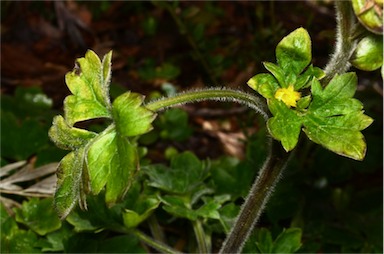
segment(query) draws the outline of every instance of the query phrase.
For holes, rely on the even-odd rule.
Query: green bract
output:
[[[129,92],[122,94],[111,103],[109,97],[109,87],[111,76],[111,63],[112,51],[105,55],[102,62],[94,52],[89,50],[83,58],[78,59],[74,70],[66,75],[66,83],[72,94],[66,97],[64,104],[64,117],[58,115],[53,120],[53,124],[49,131],[50,138],[57,146],[63,149],[72,150],[69,154],[63,158],[59,165],[58,172],[57,188],[54,201],[55,207],[61,217],[65,218],[73,208],[78,201],[81,208],[86,208],[86,195],[90,193],[97,194],[105,187],[105,198],[108,205],[112,205],[122,198],[129,188],[136,172],[139,168],[139,162],[135,137],[150,131],[156,114],[142,106],[143,96]],[[101,133],[97,133],[74,127],[77,122],[97,118],[107,118],[113,122]]]
[[[371,71],[375,70],[379,68],[383,65],[383,40],[382,36],[370,34],[362,39],[358,44],[351,58],[351,62],[353,66],[359,69],[366,71]]]
[[[352,0],[352,5],[355,13],[361,24],[369,30],[377,34],[383,34],[383,0]]]
[[[280,141],[286,151],[290,151],[296,146],[302,129],[313,142],[317,143],[338,154],[358,160],[362,160],[365,156],[366,146],[364,138],[360,131],[368,127],[374,121],[369,117],[364,115],[362,103],[356,99],[352,98],[356,90],[357,84],[357,76],[353,73],[348,73],[334,77],[324,90],[319,81],[325,75],[322,70],[309,64],[311,60],[311,40],[305,29],[299,28],[287,36],[277,45],[276,54],[278,65],[270,63],[265,63],[265,67],[273,74],[259,74],[248,80],[248,85],[267,99],[269,109],[273,116],[267,122],[268,129],[272,137]],[[298,96],[304,93],[310,93],[302,98]],[[304,90],[311,86],[311,91]]]

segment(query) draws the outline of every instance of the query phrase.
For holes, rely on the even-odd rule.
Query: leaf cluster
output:
[[[67,216],[78,201],[82,208],[86,208],[86,198],[87,193],[98,194],[105,187],[105,200],[111,206],[123,197],[129,188],[138,169],[139,160],[136,142],[136,136],[146,133],[152,128],[151,123],[157,115],[142,106],[143,97],[135,93],[127,92],[119,96],[111,103],[109,97],[109,87],[111,76],[111,64],[112,52],[107,53],[101,61],[93,51],[88,51],[84,58],[79,58],[73,71],[66,75],[66,83],[72,94],[66,97],[64,104],[64,116],[56,116],[49,132],[50,139],[59,147],[71,151],[60,163],[58,170],[58,184],[55,196],[55,207],[62,218]],[[102,117],[112,122],[104,131],[97,133],[75,127],[76,123]]]
[[[362,103],[353,97],[357,87],[357,77],[353,72],[335,76],[324,89],[319,81],[324,75],[322,70],[311,65],[311,41],[306,29],[300,28],[287,35],[277,46],[276,51],[277,65],[272,63],[264,63],[265,67],[273,74],[259,74],[248,80],[248,85],[267,99],[269,108],[273,116],[268,120],[267,125],[269,132],[275,139],[279,140],[286,151],[290,151],[297,145],[301,131],[305,132],[309,139],[338,154],[358,160],[365,158],[366,144],[363,136],[360,131],[368,127],[374,121],[364,113]],[[305,92],[309,94],[303,97],[297,95]],[[311,88],[307,92],[306,88]]]
[[[1,163],[6,164],[11,162],[25,160],[36,154],[37,160],[36,164],[41,165],[59,160],[62,156],[61,150],[50,144],[47,135],[49,124],[56,113],[52,108],[52,99],[42,92],[40,88],[33,87],[23,88],[18,86],[12,96],[5,94],[1,94],[1,115],[0,113],[2,135],[0,140],[1,150]]]

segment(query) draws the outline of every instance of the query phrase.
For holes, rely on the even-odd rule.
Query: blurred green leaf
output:
[[[32,118],[42,120],[47,120],[51,118],[53,113],[52,106],[53,102],[47,95],[42,92],[40,88],[34,87],[27,87],[29,88],[21,87],[17,87],[15,91],[13,96],[2,94],[1,109],[8,112],[12,112],[16,117],[21,119],[28,118]]]
[[[47,126],[43,126],[38,120],[32,118],[28,118],[24,120],[18,120],[12,112],[7,112],[1,111],[1,123],[2,133],[6,133],[8,135],[2,135],[0,142],[1,142],[1,155],[3,158],[7,158],[15,160],[25,160],[30,156],[42,150],[46,146],[49,141],[47,134]]]
[[[223,196],[224,198],[211,197],[207,197],[202,199],[204,203],[199,207],[197,209],[193,209],[188,198],[177,196],[166,195],[159,198],[164,204],[163,209],[169,213],[177,217],[186,218],[193,221],[197,220],[199,218],[213,219],[220,220],[220,215],[218,211],[222,206],[222,204],[228,200],[230,196]]]
[[[238,214],[240,210],[240,207],[231,202],[231,203],[225,205],[219,209],[220,218],[219,218],[221,225],[223,228],[225,233],[229,233],[231,228],[233,225]]]
[[[77,211],[73,211],[66,217],[66,221],[72,225],[74,226],[74,231],[78,232],[89,231],[95,231],[99,229],[100,229],[101,226],[99,225],[94,225],[87,217],[83,218]],[[92,217],[92,216],[93,215],[89,216]]]
[[[275,240],[272,240],[272,234],[268,229],[264,228],[260,228],[255,231],[251,236],[247,242],[244,248],[243,253],[294,253],[300,249],[301,245],[301,240],[302,236],[301,229],[297,228],[293,228],[285,229],[277,236]]]
[[[163,196],[159,197],[163,204],[163,209],[174,216],[184,218],[186,218],[192,221],[193,221],[197,220],[198,216],[196,212],[190,207],[189,206],[189,202],[190,201],[185,198],[176,196],[165,195]]]
[[[254,173],[251,168],[245,167],[235,158],[229,157],[223,157],[219,159],[211,162],[211,172],[212,186],[215,190],[215,195],[226,194],[231,195],[231,199],[234,200],[246,194],[249,190],[250,185],[252,181]]]
[[[53,232],[49,233],[46,235],[46,239],[44,239],[47,244],[47,246],[42,246],[41,250],[44,252],[60,252],[64,251],[64,242],[73,235],[75,234],[72,229],[68,224],[64,223],[63,222],[61,228]]]
[[[180,73],[180,68],[171,63],[167,62],[162,63],[161,65],[157,65],[153,59],[146,59],[143,66],[138,70],[139,77],[145,80],[153,80],[157,79],[172,80],[178,77]]]
[[[159,206],[160,202],[155,196],[150,196],[140,195],[137,199],[133,207],[129,209],[125,209],[122,214],[123,218],[124,224],[127,228],[133,228],[137,226],[142,222],[147,219],[158,206]]]
[[[264,228],[260,228],[256,233],[256,245],[261,253],[271,253],[274,246],[271,233],[268,229]]]
[[[67,240],[64,245],[65,253],[96,253],[98,248],[99,242],[102,240],[97,235],[93,234],[80,233],[74,235]]]
[[[145,168],[145,173],[149,176],[150,180],[147,185],[158,188],[169,193],[186,194],[190,194],[197,188],[201,185],[203,180],[207,177],[207,171],[204,165],[193,153],[189,152],[184,152],[184,153],[175,155],[171,160],[170,168],[163,165],[150,165]]]
[[[301,229],[297,228],[291,228],[287,229],[284,229],[278,236],[275,240],[273,244],[272,254],[273,253],[294,253],[300,249],[301,245],[301,241],[302,233]]]
[[[183,141],[190,137],[192,133],[192,129],[189,124],[188,115],[183,109],[174,108],[168,110],[160,116],[158,121],[156,122],[157,126],[161,129],[160,136],[165,139],[168,139],[178,141]]]
[[[121,215],[122,214],[123,204],[117,205],[109,209],[105,204],[104,195],[101,194],[96,196],[88,196],[87,200],[88,206],[88,211],[84,211],[79,209],[74,210],[73,213],[69,214],[66,220],[76,228],[73,229],[77,232],[97,232],[108,229],[113,231],[122,232],[126,232]]]
[[[147,17],[146,19],[142,21],[141,26],[146,34],[150,36],[154,36],[156,33],[158,25],[157,20],[153,17]]]
[[[147,253],[145,249],[141,246],[140,242],[136,236],[132,234],[127,234],[129,235],[122,235],[113,237],[106,239],[100,243],[97,252],[100,253]]]
[[[0,205],[1,231],[0,253],[40,253],[42,252],[37,248],[34,247],[37,242],[37,236],[34,232],[25,230],[19,229],[17,224],[15,220],[8,214],[2,202]]]
[[[35,246],[37,242],[37,235],[31,231],[20,230],[16,230],[12,235],[5,236],[2,240],[1,247],[2,253],[41,253],[41,251],[37,248]]]
[[[28,201],[23,202],[22,207],[18,209],[16,209],[15,214],[16,221],[21,223],[27,226],[36,233],[40,235],[45,235],[58,229],[61,227],[61,222],[56,213],[53,209],[52,204],[53,201],[52,198],[46,198],[40,200],[36,198],[33,198]]]

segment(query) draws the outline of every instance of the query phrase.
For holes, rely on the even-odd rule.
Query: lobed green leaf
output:
[[[247,83],[250,87],[256,91],[264,97],[268,99],[273,98],[276,91],[279,87],[279,85],[277,81],[271,74],[263,73],[262,74],[258,74],[251,78]]]
[[[60,115],[54,117],[53,122],[48,134],[50,138],[55,144],[57,146],[62,149],[69,150],[74,150],[84,145],[96,136],[98,134],[86,130],[73,127],[67,124],[62,116]]]
[[[110,205],[114,204],[123,197],[130,186],[134,175],[138,169],[138,156],[136,146],[130,143],[128,139],[120,136],[113,130],[103,134],[96,139],[89,148],[87,159],[88,166],[91,183],[92,193],[97,195],[106,185],[106,202]]]
[[[256,245],[260,252],[261,253],[272,253],[273,245],[273,241],[271,233],[268,229],[264,228],[260,228],[256,233]]]
[[[177,155],[172,158],[170,168],[163,165],[153,165],[146,168],[145,173],[149,176],[150,180],[149,185],[153,187],[158,188],[165,191],[170,193],[185,194],[192,194],[192,192],[198,188],[202,181],[207,175],[204,165],[193,153],[189,152],[184,152],[184,153]]]
[[[311,40],[309,35],[307,31],[303,28],[298,28],[282,39],[279,43],[276,48],[276,56],[278,65],[283,69],[286,74],[290,74],[291,73],[297,76],[310,64],[312,58],[311,51]]]
[[[160,202],[156,197],[152,196],[145,196],[141,195],[138,199],[134,205],[135,206],[131,209],[125,209],[122,214],[123,218],[124,224],[127,228],[133,228],[137,226],[142,222],[147,219],[158,206],[159,206]]]
[[[313,101],[310,108],[316,108],[316,109],[320,106],[335,100],[340,100],[353,97],[355,93],[357,86],[357,77],[355,73],[346,73],[342,75],[335,75],[335,76],[324,89],[322,87],[318,80],[314,79],[312,85],[311,89],[313,98]]]
[[[76,66],[74,70],[66,75],[66,83],[73,95],[67,97],[64,102],[65,119],[69,125],[73,126],[75,122],[96,118],[105,117],[110,118],[111,114],[109,110],[110,106],[109,95],[109,87],[111,71],[111,58],[112,52],[109,52],[104,58],[102,63],[98,56],[93,51],[88,50],[85,57],[77,59],[78,66]]]
[[[264,62],[263,64],[266,69],[273,74],[273,75],[277,80],[282,88],[287,88],[289,85],[286,81],[287,76],[286,75],[283,69],[279,66],[275,64],[268,62]]]
[[[61,227],[61,222],[58,218],[57,215],[52,208],[52,198],[48,198],[40,200],[36,198],[32,198],[31,200],[23,202],[22,207],[15,211],[16,215],[15,217],[16,221],[21,223],[27,226],[36,233],[40,235],[45,235],[58,229]]]
[[[300,228],[290,228],[288,229],[284,229],[284,231],[280,233],[273,243],[273,246],[272,253],[294,253],[299,250],[302,244],[301,245],[302,232]]]
[[[271,135],[277,140],[281,141],[284,148],[287,152],[292,150],[297,144],[300,132],[301,131],[302,119],[295,111],[289,109],[283,102],[273,99],[269,101],[269,107],[274,116],[267,121],[267,127]]]
[[[308,115],[305,120],[304,124],[305,128],[303,129],[309,139],[316,143],[321,145],[330,150],[338,154],[357,160],[361,160],[365,157],[366,149],[366,145],[364,137],[360,131],[361,127],[366,127],[372,123],[372,119],[358,112],[359,113],[351,113],[347,115],[320,118],[313,115]]]
[[[150,131],[152,128],[151,124],[155,118],[156,114],[148,109],[142,106],[143,100],[143,96],[136,93],[126,92],[114,100],[113,105],[113,119],[114,119],[117,131],[121,135],[129,137],[140,135]]]
[[[64,103],[64,111],[65,119],[68,124],[72,126],[77,122],[87,120],[98,118],[111,118],[110,113],[106,107],[96,101],[88,99],[84,99],[76,96],[70,95],[65,98]]]
[[[156,114],[142,106],[143,99],[141,95],[129,92],[120,96],[111,104],[109,96],[109,88],[111,77],[111,65],[112,51],[105,55],[102,60],[90,49],[83,58],[79,58],[73,71],[66,75],[66,83],[72,94],[66,97],[64,104],[64,119],[61,115],[55,117],[48,135],[58,147],[74,151],[63,158],[58,169],[58,185],[55,197],[55,206],[61,218],[66,217],[78,200],[82,209],[86,208],[86,194],[92,191],[93,194],[98,194],[105,188],[105,200],[109,205],[113,205],[124,196],[131,184],[138,169],[138,156],[136,144],[132,138],[150,131]],[[76,122],[87,120],[96,118],[110,118],[113,122],[107,129],[98,134],[85,130],[73,127]]]
[[[72,152],[65,156],[60,162],[59,166],[57,170],[57,187],[54,199],[54,206],[59,215],[62,219],[66,217],[80,199],[80,194],[82,182],[82,176],[84,164],[85,152],[85,148],[80,148]]]
[[[361,160],[365,157],[366,149],[366,144],[363,136],[360,131],[369,126],[374,121],[362,112],[363,107],[362,103],[352,97],[355,92],[357,84],[357,79],[355,73],[347,73],[342,75],[336,75],[330,82],[327,87],[323,89],[317,80],[313,80],[312,85],[312,89],[313,101],[309,107],[304,119],[303,123],[305,127],[304,131],[313,142],[320,144],[338,154],[357,160]]]
[[[324,71],[317,67],[313,67],[311,64],[305,71],[305,72],[300,75],[294,85],[295,90],[299,90],[300,89],[309,87],[311,84],[312,79],[315,78],[319,80],[326,76],[325,75]]]

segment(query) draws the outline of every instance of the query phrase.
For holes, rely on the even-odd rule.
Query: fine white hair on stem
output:
[[[337,74],[345,73],[349,69],[351,65],[349,61],[356,47],[356,40],[351,37],[356,27],[357,24],[350,1],[335,1],[336,14],[337,28],[336,35],[335,50],[327,64],[324,69],[326,76],[322,81],[324,85],[327,85],[332,78]]]
[[[149,109],[157,111],[161,111],[171,107],[180,106],[189,103],[211,100],[211,101],[226,102],[233,102],[245,105],[263,116],[266,121],[269,117],[268,112],[265,104],[263,100],[255,96],[240,90],[230,89],[222,87],[220,88],[212,87],[214,88],[197,89],[193,89],[185,91],[169,97],[164,97],[150,102],[145,105]]]

